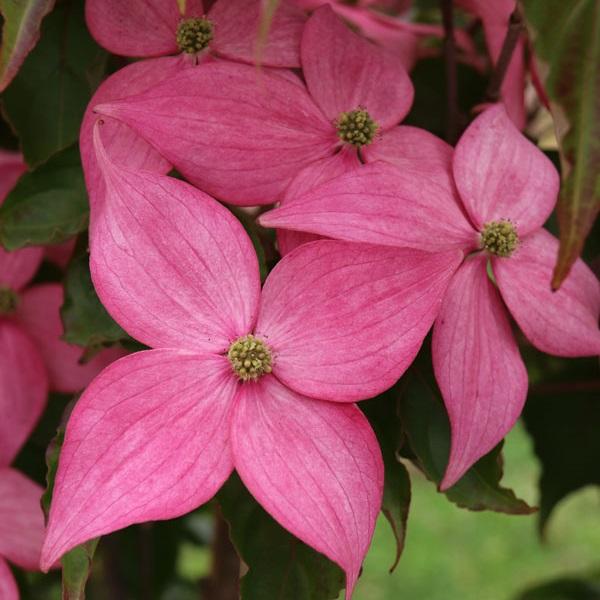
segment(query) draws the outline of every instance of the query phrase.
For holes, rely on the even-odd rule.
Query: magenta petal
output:
[[[175,350],[151,350],[128,356],[112,364],[95,379],[77,403],[69,420],[58,469],[41,563],[42,569],[46,570],[69,549],[91,538],[143,521],[169,519],[186,513],[210,499],[230,474],[233,467],[229,446],[230,410],[238,387],[228,362],[223,357],[191,354]]]
[[[16,582],[8,565],[0,555],[0,597],[4,600],[19,600],[19,591]]]
[[[475,119],[462,136],[457,145],[454,156],[454,174],[456,183],[466,209],[475,225],[480,229],[488,222],[508,219],[516,225],[519,235],[522,236],[542,226],[552,211],[555,204],[559,187],[559,176],[551,161],[533,144],[520,133],[510,119],[502,105],[494,105]]]
[[[12,468],[0,468],[0,555],[23,568],[34,570],[39,568],[40,553],[44,534],[44,519],[40,504],[40,500],[43,492],[43,488]]]
[[[249,332],[254,324],[260,291],[260,282],[256,255],[251,242],[240,223],[229,211],[205,194],[180,180],[143,171],[136,172],[119,168],[104,156],[101,162],[107,179],[108,199],[106,208],[97,220],[93,233],[91,263],[93,281],[100,298],[113,317],[135,338],[152,347],[169,347],[208,351],[225,351],[234,339]],[[97,149],[102,157],[104,152],[100,143]]]
[[[266,376],[258,382],[243,387],[232,421],[232,443],[235,466],[249,491],[280,524],[300,539],[338,564],[345,570],[347,579],[347,598],[350,597],[373,534],[376,519],[381,506],[383,483],[383,464],[377,440],[367,420],[355,405],[341,405],[308,399],[288,389],[273,376]]]
[[[16,183],[21,175],[26,171],[26,165],[20,153],[0,149],[0,203],[1,205],[6,196]]]
[[[572,268],[570,274],[558,291],[552,291],[550,285],[553,270],[558,252],[558,240],[544,229],[532,234],[525,239],[513,256],[505,259],[493,259],[493,270],[503,298],[520,327],[531,343],[544,352],[560,356],[583,356],[600,354],[600,331],[597,326],[600,313],[600,284],[597,278],[584,262],[579,259]]]
[[[447,490],[479,459],[503,439],[520,415],[527,394],[527,374],[499,295],[487,275],[485,257],[480,255],[467,260],[459,269],[451,281],[433,330],[432,355],[435,373],[449,416],[451,428],[451,445],[449,462],[440,487]]]
[[[312,162],[330,154],[337,141],[334,129],[299,83],[268,69],[258,71],[255,67],[223,62],[217,62],[186,70],[178,75],[129,100],[97,106],[98,112],[114,116],[131,126],[156,148],[190,181],[203,190],[224,201],[241,205],[267,204],[279,199],[286,186],[299,170]]]
[[[43,358],[48,371],[50,390],[69,393],[81,391],[104,367],[125,354],[122,348],[112,348],[102,351],[85,364],[79,364],[84,348],[64,342],[61,338],[64,332],[60,316],[60,309],[63,303],[63,287],[58,284],[50,283],[31,287],[23,293],[16,317],[35,342]]]
[[[453,187],[448,179],[436,172],[423,170],[418,176],[382,162],[369,164],[338,177],[301,196],[288,200],[280,207],[261,215],[260,222],[266,226],[303,231],[343,240],[379,244],[398,247],[410,247],[433,252],[452,248],[469,249],[476,247],[478,236],[462,213]]]
[[[30,247],[8,252],[0,246],[0,288],[5,287],[18,291],[26,285],[33,277],[42,261],[43,255],[43,248],[39,247]]]
[[[335,121],[341,112],[351,111],[359,107],[365,108],[382,129],[386,129],[400,122],[408,112],[412,104],[414,91],[411,81],[395,55],[374,45],[350,30],[328,5],[317,9],[310,18],[304,30],[301,47],[302,67],[311,94],[329,120]]]
[[[31,340],[17,325],[0,319],[0,467],[10,464],[32,430],[42,412],[45,405],[48,386],[46,373],[42,359]]]
[[[449,279],[463,256],[459,251],[431,254],[420,251],[323,240],[301,246],[282,259],[271,273],[264,285],[256,332],[267,341],[274,351],[273,374],[299,393],[321,399],[348,402],[372,397],[390,387],[412,362],[437,314]]]

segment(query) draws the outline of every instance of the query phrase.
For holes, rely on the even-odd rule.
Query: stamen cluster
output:
[[[343,141],[358,147],[370,144],[374,139],[379,127],[366,110],[359,108],[349,112],[342,112],[339,116],[336,122],[338,137]]]
[[[484,249],[493,254],[500,257],[510,257],[519,245],[519,238],[514,224],[507,220],[501,220],[486,223],[480,237],[481,243]]]
[[[243,381],[256,380],[265,374],[271,373],[272,369],[272,356],[269,348],[263,341],[250,334],[236,340],[230,347],[228,353],[228,357],[237,376]]]
[[[190,54],[195,54],[205,49],[213,38],[213,25],[207,18],[193,18],[181,21],[178,27],[176,37],[177,45],[181,51]]]

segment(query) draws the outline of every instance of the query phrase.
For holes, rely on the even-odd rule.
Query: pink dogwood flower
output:
[[[220,200],[241,205],[266,204],[278,200],[290,181],[303,167],[318,161],[331,159],[356,165],[377,155],[393,135],[395,126],[407,113],[413,100],[413,88],[407,74],[394,56],[350,31],[327,5],[313,12],[304,30],[301,46],[302,64],[306,85],[292,72],[265,69],[259,73],[252,67],[234,64],[206,64],[197,69],[188,69],[132,98],[98,105],[96,111],[124,122],[152,145],[191,182]]]
[[[558,241],[542,227],[554,207],[559,184],[558,173],[545,155],[517,131],[502,105],[496,105],[480,115],[465,132],[454,151],[442,142],[429,145],[430,159],[423,155],[415,162],[408,151],[397,158],[396,166],[383,163],[368,165],[338,177],[260,217],[262,225],[302,230],[343,240],[440,251],[458,247],[470,254],[451,280],[434,327],[432,351],[435,373],[449,414],[452,434],[450,458],[441,486],[444,490],[454,484],[475,461],[494,447],[513,426],[522,409],[527,394],[527,374],[514,339],[504,304],[531,343],[542,351],[559,356],[583,356],[600,354],[598,319],[600,308],[600,285],[590,269],[580,259],[560,291],[550,291],[551,272],[557,253]],[[498,288],[487,276],[489,262]],[[426,162],[435,167],[427,174]]]
[[[41,563],[44,569],[70,548],[89,539],[141,521],[172,518],[193,510],[212,497],[235,468],[252,494],[281,525],[345,569],[349,597],[372,535],[381,500],[383,469],[378,443],[366,419],[353,402],[375,395],[393,383],[412,360],[437,312],[448,281],[462,257],[459,251],[437,254],[328,241],[305,245],[276,265],[261,291],[257,259],[250,239],[233,215],[210,197],[182,181],[150,172],[125,169],[110,160],[96,129],[95,145],[110,197],[97,220],[91,266],[96,291],[111,314],[133,336],[153,349],[122,358],[101,373],[80,398],[67,425]]]

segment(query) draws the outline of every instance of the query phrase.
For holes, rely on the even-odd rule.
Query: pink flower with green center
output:
[[[353,402],[376,395],[394,383],[411,362],[436,315],[446,286],[462,257],[458,250],[438,254],[332,241],[308,244],[287,256],[272,270],[261,292],[258,265],[252,243],[238,221],[222,205],[184,182],[146,171],[125,170],[111,161],[102,145],[97,126],[95,142],[109,197],[96,222],[91,268],[98,295],[112,315],[132,336],[154,349],[123,358],[99,374],[78,402],[67,425],[42,559],[43,569],[82,541],[143,521],[170,518],[189,512],[211,498],[235,468],[252,494],[282,526],[345,569],[349,596],[369,544],[381,502],[383,469],[379,447],[369,424]]]
[[[445,489],[454,484],[474,462],[494,447],[513,426],[520,413],[527,394],[527,374],[509,323],[506,306],[530,342],[544,352],[560,356],[584,356],[600,354],[598,319],[600,308],[600,284],[588,267],[579,259],[562,287],[554,293],[549,287],[559,242],[542,227],[554,207],[560,179],[552,163],[514,127],[503,107],[497,104],[480,115],[465,132],[455,150],[439,141],[422,147],[422,154],[416,162],[410,148],[391,165],[384,163],[367,165],[324,184],[261,217],[262,225],[310,232],[342,240],[437,251],[461,248],[468,256],[451,280],[434,326],[432,351],[435,372],[450,419],[452,435],[449,463],[441,487]],[[489,265],[496,284],[487,275]]]
[[[320,161],[336,161],[351,168],[359,164],[359,156],[365,161],[376,160],[393,145],[395,125],[407,114],[413,100],[413,88],[406,72],[392,54],[350,31],[327,5],[313,13],[304,29],[301,45],[302,67],[306,85],[292,72],[266,69],[259,72],[254,67],[220,63],[202,65],[199,69],[188,69],[129,99],[99,104],[95,109],[128,125],[153,146],[192,183],[221,200],[240,205],[267,204],[279,199],[292,178],[304,167]]]

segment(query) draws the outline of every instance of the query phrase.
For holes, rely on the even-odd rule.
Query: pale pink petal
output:
[[[446,489],[453,485],[475,462],[499,443],[513,426],[520,414],[527,394],[527,374],[505,312],[500,296],[487,276],[485,256],[477,255],[464,263],[452,279],[433,330],[432,355],[435,374],[449,415],[451,430],[451,445],[449,462],[440,487]]]
[[[86,22],[91,33],[97,42],[112,53],[126,56],[149,57],[179,53],[176,41],[177,28],[182,17],[176,0],[94,0],[86,0]],[[203,16],[202,0],[186,0],[186,17]]]
[[[95,225],[90,265],[94,284],[101,300],[109,312],[131,336],[152,347],[169,347],[211,351],[225,351],[234,339],[251,331],[256,317],[260,287],[257,257],[251,242],[239,221],[226,209],[204,193],[177,179],[143,171],[124,170],[108,160],[97,137],[102,167],[107,179],[107,205]]]
[[[19,591],[16,582],[8,565],[0,555],[0,597],[4,600],[19,600]]]
[[[45,406],[48,386],[43,362],[30,338],[15,324],[2,319],[0,325],[0,466],[6,466],[12,461],[34,427]]]
[[[22,156],[20,153],[0,149],[0,206],[7,195],[27,168]]]
[[[43,257],[43,248],[39,247],[30,247],[16,250],[9,252],[5,250],[0,246],[0,288],[7,287],[15,291],[21,290],[33,277],[42,261]]]
[[[543,229],[527,237],[511,257],[493,260],[493,270],[503,298],[522,330],[534,346],[547,353],[562,356],[600,355],[600,331],[597,326],[600,313],[600,284],[597,278],[584,262],[579,259],[572,268],[570,274],[558,291],[552,291],[550,284],[558,252],[559,241]]]
[[[263,290],[256,334],[270,345],[274,353],[273,373],[282,381],[300,393],[320,399],[348,402],[372,397],[390,387],[410,365],[437,315],[448,282],[463,256],[460,251],[432,254],[414,250],[323,240],[301,246],[282,259],[268,277]]]
[[[217,0],[208,15],[215,28],[214,40],[211,44],[212,51],[226,58],[247,63],[254,63],[259,58],[262,65],[274,67],[300,67],[300,41],[306,17],[300,8],[291,0],[280,0],[269,29],[266,43],[258,54],[258,48],[261,17],[261,2],[256,0]]]
[[[267,69],[257,70],[256,67],[223,62],[216,62],[187,70],[132,99],[95,107],[99,113],[110,115],[130,125],[156,148],[192,183],[221,200],[240,205],[255,205],[266,204],[279,200],[285,188],[301,168],[331,153],[339,140],[332,125],[322,114],[308,94],[298,83]]]
[[[338,177],[301,196],[288,200],[281,206],[260,216],[259,221],[264,226],[297,230],[349,241],[372,243],[398,247],[411,247],[433,252],[452,248],[471,249],[478,245],[478,236],[463,214],[455,191],[449,179],[432,170],[422,170],[417,178],[412,173],[383,162],[369,164]]]
[[[192,354],[174,350],[151,350],[128,356],[112,364],[90,385],[77,403],[68,423],[56,478],[46,537],[42,554],[41,566],[44,571],[71,548],[90,539],[139,522],[174,518],[190,511],[210,499],[231,473],[233,466],[229,445],[230,411],[238,386],[225,357]]]
[[[498,220],[511,220],[516,226],[518,233],[522,236],[542,226],[554,208],[559,187],[559,176],[551,161],[532,143],[520,133],[509,118],[503,106],[499,104],[488,109],[475,119],[458,142],[454,156],[454,174],[456,183],[466,209],[475,225],[481,229],[485,223]]]
[[[328,119],[335,121],[342,112],[351,111],[359,107],[365,108],[382,129],[387,129],[402,120],[412,105],[414,90],[407,73],[393,54],[374,45],[350,30],[335,14],[331,8],[327,5],[316,10],[310,18],[304,30],[301,47],[302,64],[309,91]]]
[[[75,248],[76,238],[72,238],[62,243],[44,246],[45,255],[45,259],[54,264],[62,269],[65,269],[72,257]]]
[[[55,282],[30,287],[22,295],[15,317],[35,342],[38,349],[43,358],[48,372],[50,389],[60,392],[70,393],[82,390],[104,367],[125,354],[124,350],[118,347],[110,348],[99,353],[86,363],[80,364],[84,349],[76,345],[68,344],[61,339],[64,331],[60,315],[60,309],[63,303],[63,287]]]
[[[0,468],[0,555],[23,568],[34,570],[38,570],[41,550],[44,533],[44,519],[40,503],[43,489],[20,472],[10,468]]]
[[[243,386],[232,421],[232,444],[235,466],[249,491],[278,522],[297,537],[341,566],[346,571],[348,599],[351,594],[373,534],[375,524],[381,505],[383,485],[383,465],[378,442],[367,420],[355,405],[341,405],[309,399],[291,391],[272,376],[265,376],[259,382]]]

